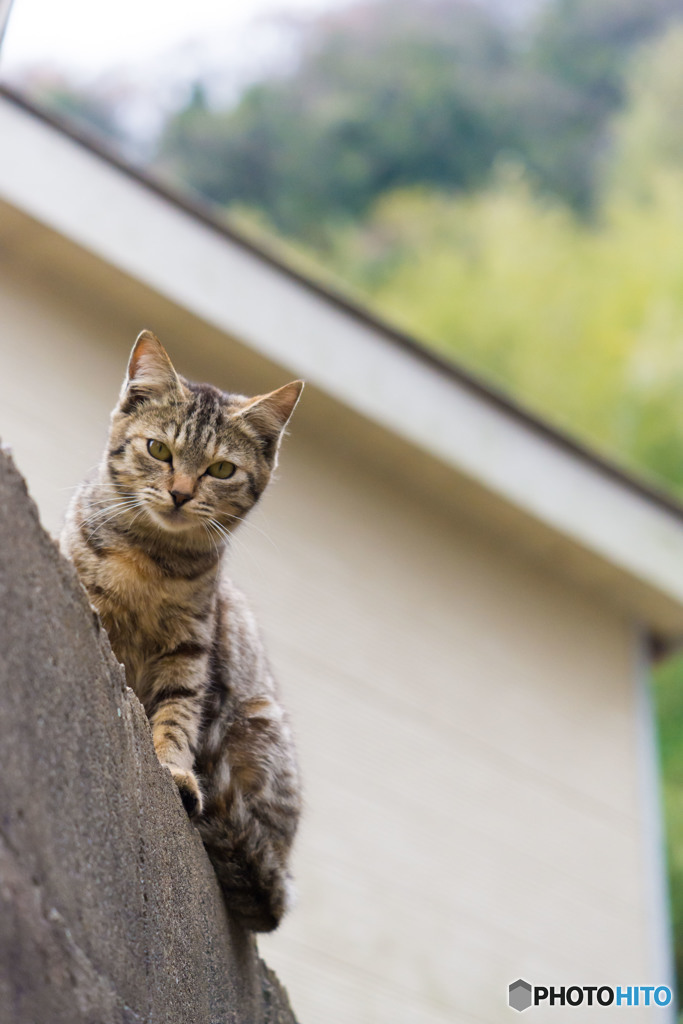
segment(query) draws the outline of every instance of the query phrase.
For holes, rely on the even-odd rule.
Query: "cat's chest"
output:
[[[130,623],[137,631],[156,634],[163,619],[164,611],[171,599],[171,584],[163,578],[150,559],[134,551],[112,552],[98,562],[95,568],[93,589],[97,598],[96,603],[102,617],[125,615]]]
[[[112,553],[98,563],[89,590],[92,602],[96,606],[110,639],[115,654],[126,667],[130,685],[137,689],[136,681],[142,678],[148,665],[162,653],[194,638],[206,617],[200,613],[209,607],[211,594],[185,580],[165,577],[151,561],[137,553]]]

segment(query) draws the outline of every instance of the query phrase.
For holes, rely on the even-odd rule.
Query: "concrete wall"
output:
[[[552,548],[537,562],[482,527],[450,479],[434,476],[428,502],[418,496],[429,465],[415,449],[385,435],[309,387],[296,413],[276,481],[252,523],[237,534],[232,563],[236,577],[255,604],[297,733],[305,779],[306,809],[295,860],[300,902],[278,932],[260,943],[288,988],[303,1024],[441,1024],[509,1021],[505,987],[518,976],[560,984],[665,984],[657,842],[644,825],[652,793],[643,794],[640,758],[649,724],[642,708],[634,624],[595,592],[571,585],[556,570]],[[289,374],[78,250],[64,250],[47,231],[5,215],[5,260],[0,262],[0,434],[12,444],[49,528],[57,529],[70,489],[97,460],[133,336],[144,325],[156,330],[185,374],[252,393],[287,382]],[[633,1021],[649,1021],[648,1010],[631,1010]],[[592,1019],[572,1009],[572,1021]]]
[[[130,690],[72,569],[39,526],[37,513],[7,455],[0,452],[0,843],[0,1024],[227,1024],[294,1024],[287,998],[257,955],[253,938],[228,920],[209,861],[169,778],[156,759],[145,714]]]

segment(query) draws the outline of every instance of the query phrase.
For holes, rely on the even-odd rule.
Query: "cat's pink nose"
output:
[[[188,493],[180,490],[172,490],[170,493],[176,508],[180,507],[193,497],[192,493]]]

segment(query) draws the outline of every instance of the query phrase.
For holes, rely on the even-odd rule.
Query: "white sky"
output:
[[[247,85],[286,67],[296,49],[291,22],[352,4],[354,0],[123,0],[14,0],[0,58],[0,78],[21,88],[36,81],[36,70],[50,82],[56,73],[114,105],[121,126],[139,143],[150,143],[166,116],[185,102],[190,82],[200,78],[208,87],[210,97],[221,106],[235,102]],[[544,0],[482,0],[510,13],[534,6]]]
[[[306,15],[350,4],[352,0],[37,0],[14,0],[1,60],[2,70],[10,74],[23,67],[43,63],[70,70],[76,76],[89,78],[122,66],[138,65],[202,38],[215,37],[235,43],[246,34],[254,37],[254,22],[280,14]],[[498,3],[502,10],[519,11],[537,6],[543,0],[488,0]]]
[[[185,101],[189,83],[199,78],[208,85],[212,99],[222,105],[236,101],[245,86],[286,65],[292,51],[291,21],[349,5],[351,0],[164,0],[14,0],[0,59],[0,79],[22,87],[38,72],[49,79],[56,73],[99,96],[113,100],[121,126],[137,144],[150,144],[166,116]]]
[[[14,0],[2,54],[2,71],[9,75],[21,68],[42,63],[65,69],[80,77],[91,77],[128,65],[137,65],[201,38],[220,37],[227,41],[243,36],[253,22],[277,14],[309,14],[344,5],[350,0],[190,0],[73,0]]]

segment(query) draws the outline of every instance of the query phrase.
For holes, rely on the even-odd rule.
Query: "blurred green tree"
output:
[[[528,127],[525,137],[525,164],[544,189],[563,197],[579,210],[591,212],[598,197],[598,186],[604,161],[609,158],[609,119],[624,103],[630,58],[641,47],[683,15],[680,0],[555,0],[541,8],[528,57],[528,66],[550,83],[552,103],[544,96],[538,105],[527,104],[520,111]]]
[[[662,792],[666,831],[666,845],[671,903],[671,923],[674,936],[674,959],[678,985],[678,1007],[683,1006],[683,725],[683,656],[678,654],[665,660],[654,669],[654,694],[657,719],[661,770],[663,782]]]
[[[296,72],[286,79],[251,87],[234,111],[212,112],[196,90],[187,107],[168,123],[160,145],[160,166],[219,203],[240,202],[264,208],[278,230],[315,238],[322,223],[362,217],[376,197],[386,190],[419,182],[450,189],[478,188],[489,174],[498,151],[517,147],[517,125],[510,103],[517,73],[513,40],[503,24],[470,0],[429,0],[419,4],[408,0],[382,0],[358,6],[320,22],[309,39]]]
[[[278,231],[320,242],[331,225],[362,217],[384,191],[419,184],[450,191],[472,191],[485,186],[498,156],[513,156],[526,167],[536,186],[584,211],[592,210],[608,141],[607,121],[623,102],[625,77],[632,51],[683,13],[678,0],[552,0],[541,7],[536,27],[509,24],[491,7],[468,0],[372,0],[318,20],[304,42],[295,72],[251,87],[233,110],[212,110],[199,84],[185,107],[167,123],[159,148],[158,167],[219,204],[240,203],[262,208]]]
[[[605,178],[606,194],[612,196],[624,191],[643,201],[651,200],[663,176],[679,176],[683,187],[683,63],[683,23],[678,23],[636,58],[628,83],[628,106],[612,123],[612,156]]]

